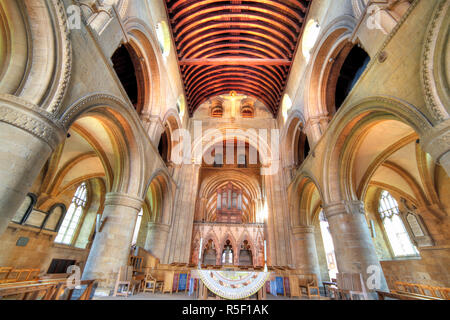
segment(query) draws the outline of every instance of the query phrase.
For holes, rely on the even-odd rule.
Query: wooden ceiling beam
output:
[[[274,59],[252,58],[200,58],[196,59],[186,59],[180,60],[180,65],[224,65],[271,65],[286,66],[290,66],[292,62],[286,59]]]

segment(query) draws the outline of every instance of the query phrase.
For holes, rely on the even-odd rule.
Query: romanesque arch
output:
[[[16,1],[8,1],[0,3],[0,28],[2,53],[0,51],[0,93],[12,94],[29,102],[50,113],[56,112],[65,94],[70,78],[72,59],[72,50],[69,38],[70,31],[66,23],[67,19],[63,4],[59,1],[51,1],[48,6],[42,2],[26,1],[24,6],[20,6]],[[28,17],[28,22],[23,20],[24,15]],[[28,43],[28,49],[23,45]]]
[[[124,24],[128,38],[128,43],[137,53],[138,63],[140,66],[142,75],[140,84],[142,104],[142,108],[140,112],[144,121],[152,114],[160,115],[162,111],[162,105],[161,101],[163,94],[161,90],[160,62],[155,52],[157,41],[153,38],[152,34],[148,29],[147,24],[136,18],[128,18]]]
[[[84,117],[93,117],[97,119],[106,126],[115,140],[114,150],[122,155],[116,162],[114,171],[121,174],[115,177],[111,190],[117,192],[122,192],[128,194],[134,194],[142,198],[145,193],[147,177],[154,171],[158,164],[156,160],[153,168],[143,165],[150,156],[149,150],[137,136],[145,137],[142,126],[139,123],[139,119],[135,111],[126,106],[127,105],[118,98],[105,94],[94,94],[76,102],[72,105],[61,115],[62,123],[66,128],[70,128],[75,121]]]
[[[312,53],[310,66],[306,74],[307,84],[305,92],[305,118],[312,139],[315,143],[324,132],[331,117],[335,112],[334,99],[328,99],[333,96],[340,68],[347,54],[353,46],[350,39],[356,24],[355,18],[348,16],[343,16],[331,22],[327,28],[322,32]]]
[[[330,143],[325,151],[324,160],[324,171],[323,176],[325,189],[324,192],[324,201],[328,203],[345,199],[350,200],[357,200],[357,196],[352,187],[351,174],[345,168],[345,158],[344,151],[348,144],[349,139],[354,135],[355,128],[365,119],[395,119],[404,123],[420,136],[432,128],[428,119],[413,106],[409,105],[405,102],[383,97],[374,97],[365,99],[346,108],[348,112],[343,112],[340,116],[334,129],[340,133],[330,138]]]

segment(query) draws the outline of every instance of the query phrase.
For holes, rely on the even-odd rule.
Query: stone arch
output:
[[[144,120],[151,114],[160,114],[162,105],[161,100],[162,94],[161,87],[160,62],[156,53],[157,41],[153,38],[152,33],[148,28],[145,22],[137,18],[128,18],[124,23],[124,27],[127,33],[127,42],[138,54],[139,62],[143,71],[142,73],[143,77],[142,81],[143,101],[142,109],[140,112]]]
[[[332,72],[333,62],[342,50],[350,50],[345,48],[354,45],[349,42],[356,24],[355,18],[350,16],[345,15],[330,23],[328,27],[323,31],[312,53],[310,66],[306,74],[305,103],[305,118],[309,127],[313,121],[321,125],[315,129],[309,128],[313,141],[317,141],[326,129],[332,111],[327,103],[327,94],[328,82],[333,79],[329,78]]]
[[[177,187],[173,185],[173,182],[165,171],[160,169],[155,172],[151,178],[147,188],[148,192],[154,183],[156,187],[156,191],[160,192],[159,198],[161,202],[159,206],[160,211],[157,218],[154,222],[169,225],[172,223],[173,204],[174,194],[174,189]]]
[[[209,240],[212,240],[214,244],[216,252],[216,265],[220,265],[221,263],[221,259],[222,249],[219,241],[216,234],[212,231],[209,231],[205,237],[203,237],[204,241],[203,243],[203,247],[201,248],[202,252],[202,262],[203,260],[203,255]],[[197,253],[197,258],[198,256],[198,251]]]
[[[248,201],[254,200],[255,220],[254,222],[262,222],[265,218],[261,216],[260,207],[262,206],[261,202],[263,197],[261,188],[257,180],[249,178],[248,176],[238,171],[233,171],[235,172],[223,174],[219,176],[212,176],[202,181],[198,194],[198,199],[208,199],[213,198],[213,206],[216,202],[216,192],[218,188],[230,182],[242,190],[245,194],[244,196],[249,198]],[[207,214],[207,207],[203,208],[199,208],[205,212],[199,212],[199,215]],[[196,216],[197,220],[200,220],[200,216]]]
[[[410,127],[420,136],[424,134],[432,128],[430,121],[417,109],[406,102],[388,97],[370,97],[362,100],[350,106],[344,111],[336,116],[332,130],[337,133],[332,136],[328,142],[324,155],[323,174],[323,183],[326,188],[323,195],[325,203],[332,203],[343,200],[358,200],[358,196],[354,190],[348,170],[349,166],[345,164],[345,160],[350,155],[349,140],[354,139],[355,131],[360,123],[367,120],[369,123],[379,119],[394,119],[403,123]]]
[[[427,105],[436,121],[442,121],[450,118],[450,95],[448,90],[448,86],[450,81],[450,75],[448,71],[448,66],[443,65],[450,59],[448,47],[450,20],[450,1],[440,1],[436,6],[431,21],[428,26],[427,33],[422,55],[421,72],[422,85]]]
[[[237,252],[238,258],[239,261],[240,250],[241,252],[240,245],[246,240],[247,240],[250,246],[252,255],[252,264],[255,265],[257,261],[258,257],[258,254],[257,249],[252,237],[250,235],[247,230],[244,230],[238,240],[237,243],[239,247],[238,248],[239,251]]]
[[[167,139],[167,151],[166,160],[171,162],[172,156],[172,151],[179,142],[173,141],[172,138],[174,132],[181,128],[181,123],[179,115],[175,109],[172,108],[167,111],[162,120],[163,126],[163,132],[158,140],[160,144],[162,137],[165,133],[165,139]],[[158,147],[159,150],[159,144]]]
[[[321,186],[318,181],[310,172],[302,171],[302,174],[298,175],[295,181],[288,191],[288,197],[290,212],[290,223],[291,227],[308,226],[313,224],[315,209],[311,207],[311,198],[316,190],[319,197],[319,203],[323,203],[323,192]]]
[[[296,150],[298,145],[295,140],[298,139],[298,130],[302,130],[305,124],[304,115],[297,109],[290,113],[285,125],[280,139],[282,148],[281,151],[283,162],[283,166],[286,167],[294,166],[296,163]]]
[[[200,156],[203,157],[204,153],[210,148],[216,144],[222,142],[226,136],[227,129],[231,130],[231,131],[236,129],[232,127],[223,127],[216,130],[211,131],[209,130],[203,133],[203,135],[194,140],[192,147],[192,156],[195,157],[195,162],[201,164],[202,162]],[[269,142],[258,138],[257,132],[238,130],[234,136],[239,141],[247,142],[254,148],[259,152],[260,160],[263,165],[267,165],[271,161],[273,156],[271,148],[267,142]],[[222,135],[219,136],[215,133],[219,133]],[[267,139],[269,140],[269,136]]]
[[[357,19],[360,19],[362,16],[368,3],[369,3],[369,0],[351,0],[352,5],[353,13]]]
[[[220,244],[219,248],[220,254],[219,253],[220,259],[222,258],[222,254],[224,249],[224,245],[225,245],[227,240],[229,240],[233,249],[233,256],[234,264],[238,263],[237,262],[237,252],[238,248],[237,245],[236,240],[232,234],[229,230],[226,230],[219,243]]]
[[[67,129],[78,119],[88,116],[92,116],[100,120],[108,129],[112,135],[116,150],[119,155],[118,167],[116,166],[116,172],[121,172],[120,176],[116,175],[112,188],[112,192],[117,192],[136,195],[141,198],[145,195],[147,178],[155,168],[151,166],[144,166],[144,163],[153,163],[149,161],[149,150],[145,146],[145,141],[139,137],[145,137],[145,132],[140,123],[136,112],[120,99],[110,95],[100,93],[88,96],[74,103],[60,115],[62,125]],[[153,166],[158,166],[156,162]]]
[[[60,1],[39,2],[26,0],[23,6],[15,1],[3,1],[0,5],[0,32],[1,36],[0,69],[0,93],[5,93],[15,95],[41,108],[50,113],[54,113],[58,110],[63,99],[70,79],[72,59],[72,49],[69,37],[70,33],[66,19],[64,4]],[[24,43],[29,46],[24,49]]]

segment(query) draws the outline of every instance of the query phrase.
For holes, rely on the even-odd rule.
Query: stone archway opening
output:
[[[113,67],[130,101],[138,113],[141,113],[144,107],[145,93],[145,89],[143,86],[145,82],[143,69],[145,70],[142,59],[141,59],[139,54],[131,44],[123,44],[114,53],[111,58],[113,65]]]
[[[370,57],[365,50],[358,46],[349,42],[342,47],[335,57],[330,59],[330,62],[332,62],[330,72],[326,86],[326,92],[325,101],[328,112],[330,115],[334,115],[339,109],[366,68],[370,60]]]

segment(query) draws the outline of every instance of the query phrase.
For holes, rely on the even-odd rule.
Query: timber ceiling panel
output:
[[[191,116],[198,106],[210,97],[234,91],[254,97],[265,103],[273,114],[277,114],[280,103],[292,62],[303,28],[306,16],[312,0],[165,0],[188,102]]]

